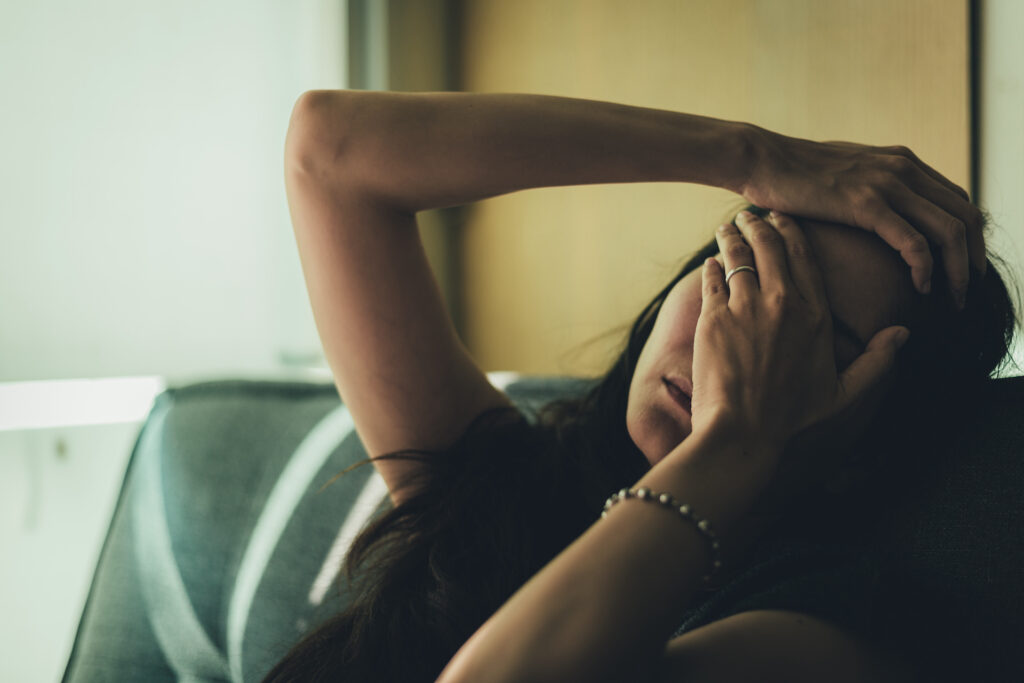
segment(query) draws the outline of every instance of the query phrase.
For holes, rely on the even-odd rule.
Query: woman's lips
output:
[[[663,377],[663,382],[673,400],[688,413],[687,414],[692,416],[690,395],[688,395],[678,386],[671,380]]]

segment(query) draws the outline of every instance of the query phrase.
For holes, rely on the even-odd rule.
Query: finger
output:
[[[962,188],[951,181],[924,162],[910,149],[901,145],[876,147],[873,148],[887,154],[903,156],[912,161],[923,172],[966,201],[970,201],[968,193]],[[828,141],[827,144],[833,144],[850,148],[858,148],[863,149],[865,145],[843,141]]]
[[[917,290],[924,295],[930,291],[930,284],[933,262],[927,239],[912,227],[883,200],[875,204],[862,208],[858,220],[859,226],[874,233],[899,252],[904,261],[911,267],[912,279]]]
[[[749,212],[744,211],[736,216],[736,224],[753,250],[754,260],[757,266],[761,291],[792,291],[795,286],[789,274],[784,238],[769,223]]]
[[[923,198],[931,201],[964,225],[967,231],[965,238],[965,259],[957,258],[958,263],[967,259],[983,276],[987,271],[987,257],[984,241],[984,218],[980,210],[970,202],[970,198],[967,192],[918,158],[916,154],[904,146],[891,146],[883,149],[894,155],[909,160],[912,172],[903,174],[906,183]],[[953,280],[951,279],[951,288],[961,310],[963,306],[963,299],[958,297],[956,289],[952,287]],[[947,264],[947,271],[952,279],[955,273],[948,268],[949,263],[944,254],[944,260]],[[965,293],[967,283],[965,278],[960,296]],[[963,263],[963,272],[968,275],[967,264]]]
[[[729,224],[723,224],[716,230],[716,240],[724,261],[724,274],[728,275],[730,271],[740,266],[754,266],[754,255],[750,246],[745,242],[741,233],[736,226]],[[735,273],[727,282],[723,281],[729,298],[740,302],[752,300],[758,288],[758,273],[745,270]]]
[[[852,363],[840,377],[842,396],[840,405],[845,407],[835,413],[842,415],[837,433],[847,434],[846,439],[851,442],[856,440],[870,424],[872,420],[877,414],[877,410],[894,377],[892,371],[898,351],[891,352],[892,360],[887,359],[884,349],[880,357],[867,359],[872,366],[862,373],[862,368],[854,369]],[[884,335],[881,342],[875,341],[880,335],[876,335],[872,342],[885,344]],[[869,342],[865,352],[869,349],[874,353],[875,349]],[[888,328],[887,334],[893,334],[892,330],[901,328]]]
[[[882,147],[881,149],[891,154],[905,157],[911,161],[924,173],[967,202],[971,201],[970,200],[968,193],[962,188],[951,181],[922,160],[911,150],[905,146],[901,145],[892,145],[894,146]]]
[[[718,262],[713,258],[707,258],[702,269],[702,292],[701,315],[715,307],[727,306],[729,297],[724,280],[724,272]]]
[[[987,269],[987,258],[983,233],[985,219],[979,208],[957,194],[939,186],[928,178],[922,171],[917,171],[916,177],[908,179],[908,186],[922,198],[936,205],[948,215],[962,221],[967,229],[967,259],[983,275]],[[907,210],[897,207],[904,215],[912,219],[918,218],[916,213],[908,214]],[[914,207],[908,207],[912,212]],[[935,225],[942,225],[941,221]],[[950,219],[943,217],[946,221]]]
[[[969,266],[967,238],[968,229],[962,221],[929,201],[909,192],[903,197],[900,212],[915,222],[919,229],[935,244],[941,248],[944,268],[947,274],[948,285],[958,308],[962,309],[969,280]]]
[[[782,236],[785,242],[790,276],[803,298],[817,311],[822,311],[828,308],[823,276],[811,246],[799,224],[789,216],[773,211],[768,215],[768,221]]]
[[[840,401],[839,410],[843,410],[857,403],[875,387],[889,372],[895,365],[896,355],[899,349],[909,336],[909,329],[902,326],[891,326],[875,334],[869,342],[864,352],[853,361],[840,375],[839,381],[844,395]],[[908,335],[900,339],[900,335],[905,331]]]
[[[926,163],[921,160],[913,151],[906,147],[901,145],[895,145],[887,148],[891,153],[899,155],[909,159],[915,164],[920,171],[967,203],[970,203],[970,198],[967,191],[943,175]]]

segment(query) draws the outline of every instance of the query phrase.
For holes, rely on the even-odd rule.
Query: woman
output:
[[[395,505],[357,538],[345,562],[349,608],[298,643],[265,680],[434,681],[619,681],[908,680],[919,663],[806,611],[754,609],[678,634],[682,615],[733,581],[754,556],[783,537],[872,536],[863,516],[844,527],[854,496],[892,497],[921,464],[914,458],[950,390],[968,392],[1004,359],[1016,316],[998,273],[986,264],[982,215],[961,190],[905,150],[792,139],[751,125],[612,103],[537,95],[310,91],[295,106],[286,144],[288,202],[317,327],[340,393]],[[454,334],[417,236],[415,213],[532,187],[642,181],[694,182],[727,188],[746,198],[755,212],[721,228],[639,315],[616,362],[581,398],[554,402],[528,418],[488,382]],[[609,495],[625,489],[647,488],[671,504]],[[913,331],[897,362],[897,332]],[[940,368],[944,401],[935,402]],[[767,217],[760,206],[791,214]]]

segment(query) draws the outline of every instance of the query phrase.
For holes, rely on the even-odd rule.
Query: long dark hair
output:
[[[713,238],[687,260],[679,271],[637,316],[610,368],[578,396],[555,400],[539,408],[500,408],[481,413],[454,444],[443,452],[402,451],[373,458],[414,459],[426,464],[408,484],[416,493],[370,522],[354,540],[339,574],[339,588],[348,607],[305,636],[264,678],[264,683],[300,681],[433,681],[464,642],[523,584],[597,520],[609,493],[636,482],[651,466],[628,434],[625,421],[628,389],[641,352],[665,298],[678,281],[719,250]],[[935,398],[975,390],[1007,360],[1018,317],[1003,279],[990,261],[986,276],[972,270],[965,311],[951,314],[940,260],[935,264],[929,308],[910,323],[912,336],[901,352],[897,378],[857,449],[871,455],[859,461],[869,471],[884,457],[886,475],[867,482],[876,501],[886,488],[894,492],[924,464],[913,456],[924,448],[921,435],[936,434],[950,402]],[[807,498],[812,505],[843,507],[834,495],[827,500]],[[755,214],[765,215],[760,207],[748,206]]]

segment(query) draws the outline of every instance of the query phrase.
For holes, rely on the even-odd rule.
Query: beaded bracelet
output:
[[[688,505],[680,505],[676,499],[668,493],[653,494],[649,488],[642,487],[637,489],[628,489],[624,488],[610,496],[606,501],[600,517],[606,517],[610,508],[620,501],[629,498],[659,503],[667,508],[673,508],[687,520],[695,523],[702,534],[708,539],[712,554],[712,571],[703,577],[704,584],[710,584],[722,567],[720,547],[717,537],[711,529],[708,520],[698,520]]]

